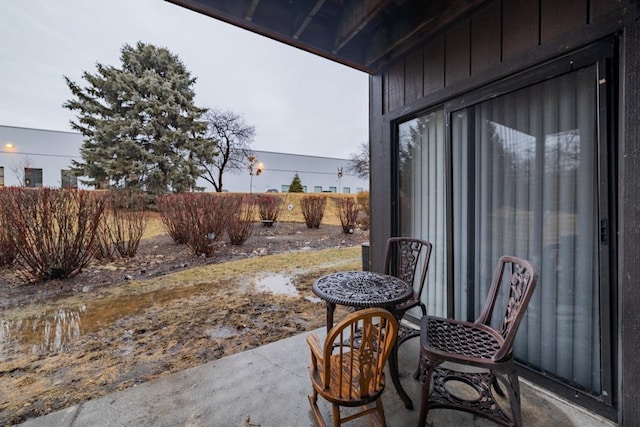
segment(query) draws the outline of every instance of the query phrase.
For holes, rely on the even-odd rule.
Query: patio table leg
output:
[[[398,347],[397,342],[395,342],[393,348],[389,357],[389,366],[391,378],[395,388],[400,397],[404,403],[406,409],[413,409],[413,404],[411,399],[406,392],[403,387],[399,379],[398,360]]]
[[[333,316],[336,304],[327,301],[326,304],[326,318],[327,332],[329,332],[333,326]]]

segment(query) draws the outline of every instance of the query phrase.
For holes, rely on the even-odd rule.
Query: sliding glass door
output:
[[[519,332],[515,346],[516,357],[533,370],[596,396],[607,395],[608,381],[603,384],[603,367],[610,356],[608,343],[603,341],[603,319],[609,318],[609,308],[601,303],[609,282],[601,258],[604,253],[602,227],[608,215],[603,183],[601,150],[606,150],[599,138],[599,118],[598,66],[594,65],[456,110],[431,112],[399,125],[399,230],[401,235],[424,237],[434,244],[425,299],[430,313],[471,320],[480,312],[489,288],[494,265],[502,254],[515,255],[529,260],[539,269],[540,281]],[[504,311],[502,307],[496,307],[496,316]],[[445,126],[445,117],[449,117],[449,126]]]

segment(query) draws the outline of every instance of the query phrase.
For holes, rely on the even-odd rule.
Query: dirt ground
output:
[[[93,264],[71,280],[22,285],[8,269],[0,271],[0,425],[10,425],[172,373],[322,326],[325,319],[324,304],[312,297],[311,286],[316,277],[338,269],[361,267],[360,244],[368,240],[368,232],[357,230],[352,234],[343,234],[340,227],[327,225],[311,230],[298,223],[281,223],[271,227],[256,225],[253,235],[243,246],[237,247],[221,243],[212,258],[197,258],[185,247],[175,245],[167,235],[161,235],[142,241],[137,256],[132,259]],[[296,291],[294,295],[261,291],[247,278],[258,277],[264,271],[282,281],[289,279]],[[287,275],[279,278],[277,271],[286,271]]]

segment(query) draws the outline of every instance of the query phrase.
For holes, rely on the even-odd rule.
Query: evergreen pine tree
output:
[[[77,112],[77,120],[71,122],[72,128],[83,134],[84,140],[80,153],[83,161],[73,161],[73,170],[76,175],[87,177],[86,184],[101,188],[106,181],[111,186],[142,190],[152,194],[162,194],[169,191],[178,192],[194,188],[196,180],[202,171],[194,161],[194,153],[215,150],[215,142],[204,137],[208,124],[201,118],[206,110],[195,106],[193,86],[196,80],[190,74],[177,56],[166,49],[139,42],[133,47],[125,44],[121,50],[121,68],[97,63],[95,73],[83,72],[83,78],[88,84],[84,87],[64,77],[73,97],[62,105],[66,108]]]
[[[295,173],[294,177],[293,178],[289,187],[289,192],[298,193],[300,193],[305,192],[300,179],[298,173]]]

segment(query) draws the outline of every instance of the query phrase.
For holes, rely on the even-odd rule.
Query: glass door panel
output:
[[[494,265],[501,255],[510,254],[528,259],[538,267],[540,281],[517,337],[515,351],[518,358],[533,368],[594,394],[601,393],[599,236],[598,232],[597,73],[593,66],[504,95],[451,114],[452,140],[454,294],[456,298],[455,313],[457,318],[468,318],[472,312],[479,313],[490,284]],[[495,314],[504,313],[503,307],[496,307]]]
[[[399,125],[398,165],[399,185],[399,235],[424,239],[432,243],[433,247],[423,297],[428,313],[436,315],[446,315],[447,293],[446,254],[445,164],[445,130],[443,109],[422,115]],[[413,314],[419,315],[419,310]]]

